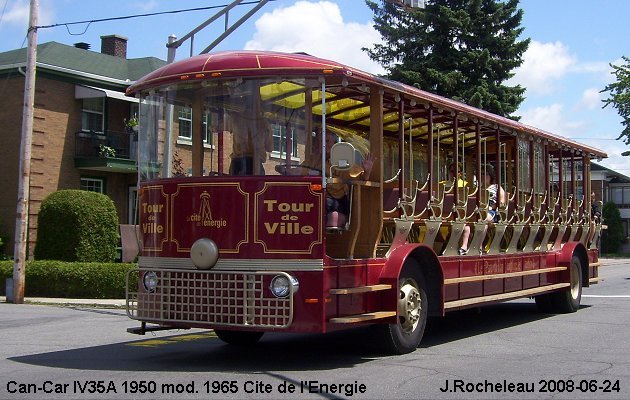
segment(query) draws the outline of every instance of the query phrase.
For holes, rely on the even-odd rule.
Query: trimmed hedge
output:
[[[38,229],[36,246],[34,252],[35,260],[52,260],[98,262],[114,262],[116,255],[116,249],[118,242],[118,219],[114,203],[108,196],[98,193],[80,190],[61,190],[52,193],[44,199],[38,217]]]
[[[120,299],[125,297],[125,280],[127,272],[136,267],[136,264],[126,263],[99,263],[47,261],[28,261],[25,271],[25,297],[50,297],[73,298],[102,299]],[[13,261],[0,261],[0,274],[1,284],[0,291],[4,296],[6,278],[13,277]]]

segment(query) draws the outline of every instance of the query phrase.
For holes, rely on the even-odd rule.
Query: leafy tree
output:
[[[619,66],[611,64],[609,65],[615,70],[611,73],[616,76],[616,82],[607,85],[601,92],[610,92],[610,97],[604,101],[604,108],[609,105],[617,109],[618,113],[623,119],[624,129],[616,140],[623,140],[626,145],[630,145],[630,58],[623,56],[624,64]],[[630,155],[630,151],[626,151],[621,154],[625,156]]]
[[[624,235],[622,222],[620,212],[617,206],[612,202],[608,202],[604,204],[602,212],[603,222],[607,227],[602,236],[602,252],[609,253],[616,253],[624,239]]]
[[[366,50],[371,59],[380,63],[387,70],[389,78],[454,99],[499,115],[508,116],[517,110],[523,100],[524,88],[520,86],[508,86],[503,83],[514,75],[512,71],[523,63],[522,56],[528,47],[530,40],[517,40],[523,29],[520,25],[523,13],[518,7],[519,0],[427,0],[425,9],[412,10],[404,9],[385,2],[378,4],[374,1],[365,0],[374,13],[375,28],[381,33],[384,42]]]

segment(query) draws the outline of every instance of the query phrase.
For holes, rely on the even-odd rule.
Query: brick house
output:
[[[132,82],[165,64],[165,61],[153,57],[126,59],[127,39],[117,35],[101,36],[101,52],[89,51],[89,45],[82,43],[72,46],[51,42],[38,45],[37,54],[29,213],[29,254],[32,254],[37,234],[37,217],[42,200],[49,194],[60,189],[83,189],[101,192],[112,198],[116,206],[121,224],[133,223],[137,172],[133,129],[124,123],[137,114],[138,100],[124,97],[124,91]],[[26,48],[0,53],[0,90],[3,105],[0,109],[0,214],[0,235],[9,239],[4,248],[5,253],[12,254],[15,227],[18,183]]]
[[[630,177],[624,175],[618,172],[609,169],[594,163],[591,166],[591,172],[592,188],[595,193],[598,200],[602,200],[605,203],[611,201],[618,207],[621,215],[623,230],[626,238],[630,238]],[[624,246],[624,252],[630,251],[629,246]]]

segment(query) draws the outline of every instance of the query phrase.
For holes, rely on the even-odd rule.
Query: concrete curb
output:
[[[25,304],[40,304],[66,306],[82,306],[108,308],[123,308],[127,305],[125,299],[78,299],[56,298],[30,297],[24,298]],[[5,303],[7,302],[5,296],[0,296],[0,302]]]

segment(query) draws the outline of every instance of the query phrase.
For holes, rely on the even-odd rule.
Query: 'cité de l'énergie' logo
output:
[[[200,196],[201,203],[198,213],[193,213],[187,217],[187,221],[191,222],[195,222],[196,226],[219,228],[223,228],[227,226],[227,222],[224,218],[214,219],[213,220],[211,207],[210,202],[210,194],[205,190]]]

